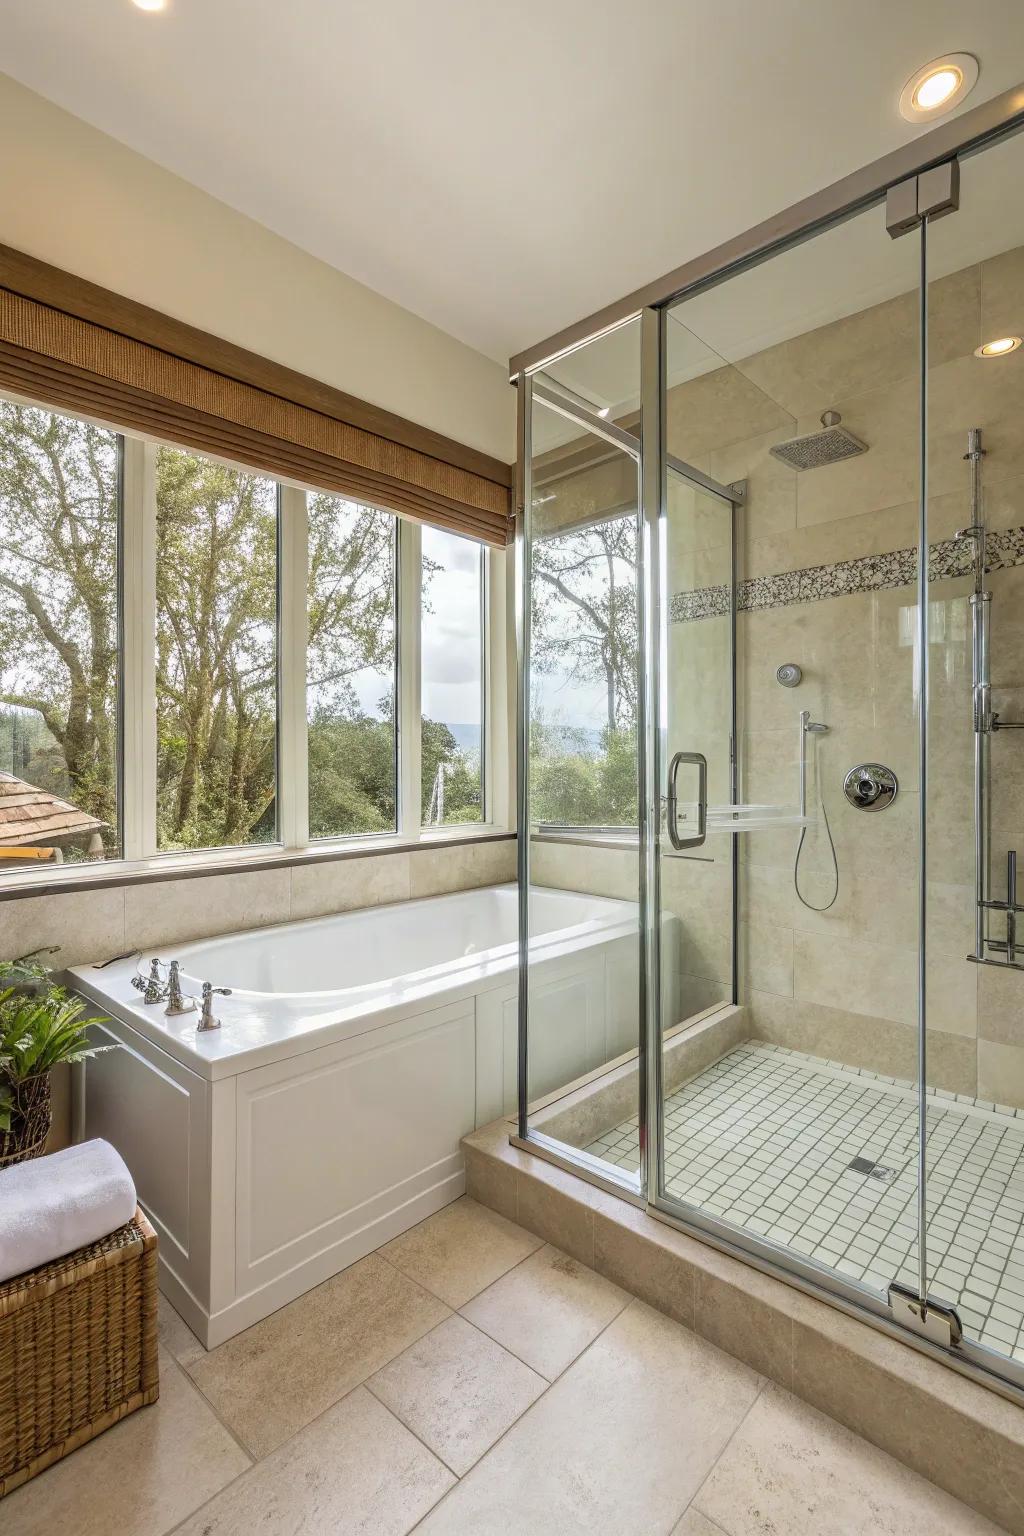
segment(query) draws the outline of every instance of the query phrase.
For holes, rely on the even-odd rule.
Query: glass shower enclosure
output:
[[[512,363],[519,394],[520,966],[517,1141],[716,1243],[947,1353],[952,1362],[1024,1390],[1024,944],[1015,860],[1024,820],[1024,576],[1024,113],[1019,92],[999,98]],[[552,942],[545,929],[544,891],[578,893],[580,921]]]

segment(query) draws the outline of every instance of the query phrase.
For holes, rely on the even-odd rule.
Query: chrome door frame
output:
[[[663,568],[661,531],[668,517],[668,478],[670,473],[717,499],[730,511],[730,623],[729,665],[730,687],[730,795],[733,805],[738,799],[737,690],[737,512],[744,499],[744,486],[725,487],[689,471],[689,467],[666,451],[666,375],[668,308],[648,307],[641,316],[641,434],[642,542],[644,579],[640,637],[644,671],[638,726],[642,759],[642,824],[645,832],[641,910],[644,961],[641,970],[641,1185],[649,1212],[685,1230],[687,1224],[674,1207],[660,1205],[656,1198],[663,1182],[664,1164],[661,1067],[664,1025],[661,1013],[661,881],[661,819],[662,789],[668,769],[659,716],[662,681],[661,630],[668,618],[670,597]],[[731,900],[730,1004],[738,1003],[738,840],[734,835],[730,852]]]

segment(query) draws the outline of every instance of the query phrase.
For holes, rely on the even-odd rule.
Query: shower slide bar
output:
[[[1017,851],[1011,848],[1006,854],[1006,896],[1004,901],[991,896],[991,792],[990,739],[993,731],[1024,728],[1024,722],[1002,722],[991,708],[990,649],[991,592],[985,589],[986,565],[986,532],[981,509],[981,462],[985,452],[981,443],[981,428],[971,428],[968,433],[968,450],[964,456],[970,467],[971,525],[957,533],[956,538],[972,540],[974,548],[973,570],[974,588],[970,598],[972,633],[972,717],[974,737],[974,832],[975,854],[975,949],[967,958],[972,963],[1024,971],[1024,940],[1018,942],[1017,917],[1024,909],[1016,900]],[[1005,940],[989,938],[989,912],[1005,914]]]

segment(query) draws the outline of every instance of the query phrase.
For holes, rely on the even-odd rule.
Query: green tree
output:
[[[156,457],[157,625],[156,639],[158,843],[167,850],[272,840],[276,828],[277,489],[273,480],[164,447]],[[118,442],[116,435],[57,414],[0,401],[0,746],[12,769],[109,823],[108,849],[116,829],[118,640],[117,582]],[[308,637],[310,830],[315,837],[387,830],[396,825],[395,704],[395,517],[324,492],[307,498],[309,533]],[[439,764],[446,769],[446,820],[480,818],[479,771],[445,725],[423,721],[424,794],[427,801]],[[377,686],[382,690],[376,715],[359,702]]]
[[[556,676],[572,685],[602,684],[604,696],[604,721],[597,740],[580,727],[554,725],[535,715],[531,722],[531,818],[574,826],[636,826],[638,812],[637,711],[639,680],[639,644],[636,517],[633,513],[597,524],[565,530],[536,542],[533,552],[531,667],[538,676]]]
[[[603,681],[606,700],[605,726],[610,731],[635,726],[638,686],[637,532],[633,514],[536,541],[532,556],[533,588],[531,654],[537,672],[560,670],[572,681]]]
[[[46,741],[36,739],[30,760],[35,781],[108,823],[107,844],[111,844],[116,826],[117,508],[117,439],[108,431],[41,410],[0,400],[0,703],[35,714],[47,729]]]
[[[276,665],[276,489],[271,481],[166,447],[156,455],[157,573],[158,842],[167,849],[240,843],[273,837]]]

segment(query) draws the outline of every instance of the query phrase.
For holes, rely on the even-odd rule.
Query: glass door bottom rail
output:
[[[916,1223],[918,1108],[914,1084],[752,1040],[736,1048],[667,1097],[665,1104],[666,1194],[885,1294],[892,1279],[917,1287]],[[931,1295],[957,1306],[966,1335],[1024,1363],[1024,1112],[937,1090],[928,1093],[928,1262]],[[631,1171],[639,1166],[637,1121],[634,1117],[608,1130],[584,1148],[589,1153]]]

